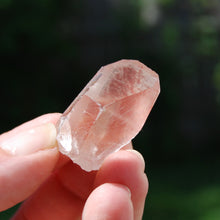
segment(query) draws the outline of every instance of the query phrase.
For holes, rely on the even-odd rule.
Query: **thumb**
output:
[[[50,114],[42,116],[19,127],[0,136],[0,196],[1,194],[0,203],[0,211],[7,209],[22,201],[32,194],[51,173],[56,165],[59,155],[56,145],[56,130],[54,123],[58,120],[59,114]]]

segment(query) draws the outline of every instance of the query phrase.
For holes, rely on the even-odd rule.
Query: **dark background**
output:
[[[0,72],[1,118],[0,133],[6,131],[26,121],[43,114],[51,112],[63,112],[75,97],[100,67],[123,58],[140,60],[158,73],[160,77],[161,87],[161,93],[143,129],[134,140],[135,148],[143,154],[146,161],[146,170],[150,184],[149,193],[147,198],[144,219],[153,220],[169,219],[220,220],[220,165],[219,161],[220,145],[220,113],[220,1],[216,0],[86,0],[79,1],[67,0],[0,0],[0,49],[1,59]],[[8,219],[14,209],[0,214],[0,219]]]

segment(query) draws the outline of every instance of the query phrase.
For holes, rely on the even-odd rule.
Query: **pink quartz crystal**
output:
[[[57,139],[60,152],[68,156],[74,162],[81,166],[81,168],[87,171],[96,170],[100,168],[102,162],[109,154],[117,151],[131,141],[136,136],[143,126],[147,117],[159,94],[160,88],[158,75],[153,71],[138,61],[134,60],[122,60],[102,67],[63,114],[58,122],[57,127],[58,132]]]

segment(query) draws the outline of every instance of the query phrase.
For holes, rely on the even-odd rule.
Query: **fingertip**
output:
[[[137,152],[133,150],[122,150],[112,154],[106,158],[96,176],[95,185],[96,187],[104,183],[108,183],[109,182],[113,183],[117,183],[125,185],[130,189],[132,194],[131,198],[133,203],[135,220],[137,219],[141,219],[143,212],[145,200],[148,190],[148,180],[144,171],[144,160],[142,156]]]
[[[143,155],[139,152],[133,149],[130,149],[126,150],[126,151],[133,154],[134,157],[134,154],[137,158],[140,164],[141,169],[144,171],[145,169],[145,161]]]
[[[117,167],[124,167],[130,170],[135,170],[139,172],[143,173],[145,169],[145,162],[143,156],[138,152],[135,150],[130,149],[126,150],[121,150],[112,154],[109,155],[104,161],[100,169],[101,172],[104,169],[113,169],[117,170]]]
[[[132,220],[133,218],[133,206],[131,200],[131,193],[129,189],[125,186],[121,184],[109,183],[105,183],[95,189],[90,195],[85,204],[82,216],[82,220],[101,220],[105,219],[114,220]]]
[[[17,156],[22,155],[26,155],[34,153],[38,151],[43,150],[50,148],[56,147],[56,129],[53,123],[47,123],[39,126],[34,127],[30,128],[27,130],[23,131],[4,139],[0,141],[0,148],[4,151],[10,155]]]
[[[33,127],[39,126],[43,124],[51,123],[55,125],[59,119],[61,115],[61,113],[47,113],[49,114],[45,114],[33,119],[18,126],[9,131],[6,132],[0,135],[0,140],[3,139],[5,139],[9,137],[18,133],[18,132],[22,132],[26,130],[31,129]]]

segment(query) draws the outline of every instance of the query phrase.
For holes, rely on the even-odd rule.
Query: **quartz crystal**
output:
[[[68,156],[75,163],[81,166],[81,168],[87,171],[95,170],[99,169],[104,159],[110,154],[117,151],[130,142],[137,134],[141,130],[150,111],[153,106],[160,91],[159,79],[156,73],[138,61],[134,60],[122,60],[102,67],[66,110],[61,117],[57,125],[57,140],[60,152]]]

